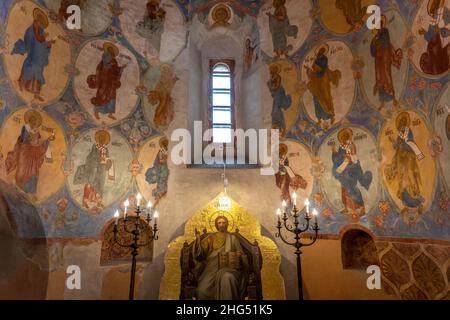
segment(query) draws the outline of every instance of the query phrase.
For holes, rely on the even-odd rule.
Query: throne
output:
[[[252,300],[262,300],[262,284],[261,279],[262,257],[260,248],[256,240],[255,240],[253,244],[241,235],[237,228],[235,234],[239,240],[244,253],[247,257],[249,266],[246,288],[245,299]],[[192,248],[194,241],[190,243],[185,241],[181,250],[180,262],[181,268],[181,281],[180,300],[192,300],[196,299],[197,278],[193,271],[195,266],[192,254]],[[202,240],[207,234],[206,230],[203,230],[201,237]]]

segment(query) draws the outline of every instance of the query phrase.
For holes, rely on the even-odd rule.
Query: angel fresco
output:
[[[358,155],[356,146],[353,140],[353,131],[349,128],[344,128],[339,131],[338,135],[339,147],[337,151],[333,144],[332,148],[333,176],[341,183],[341,197],[344,208],[341,213],[348,213],[355,217],[364,215],[366,213],[364,201],[360,190],[358,184],[367,190],[369,190],[372,180],[372,171],[363,171]]]
[[[411,128],[411,120],[408,112],[401,112],[396,118],[395,122],[398,133],[397,139],[388,136],[393,145],[395,152],[390,165],[386,166],[385,171],[386,178],[390,182],[396,180],[398,184],[397,198],[401,200],[404,206],[408,208],[418,208],[420,214],[422,211],[422,205],[425,200],[421,194],[422,182],[419,167],[419,161],[423,160],[425,156],[419,148],[415,141],[413,130]]]
[[[324,44],[315,49],[315,58],[312,67],[305,66],[309,80],[307,86],[313,97],[315,112],[319,126],[324,121],[330,120],[331,124],[334,124],[335,118],[335,113],[333,99],[331,92],[331,84],[337,87],[339,86],[339,82],[342,76],[340,70],[331,70],[329,67],[327,54],[329,50],[329,44]]]
[[[424,73],[432,75],[437,75],[448,71],[450,67],[450,44],[443,46],[443,39],[450,36],[450,31],[446,26],[450,21],[450,13],[443,0],[429,0],[428,3],[427,10],[428,14],[432,19],[428,26],[428,31],[421,27],[419,30],[419,35],[423,36],[427,43],[427,48],[425,52],[423,52],[420,58],[420,68]],[[444,24],[443,28],[438,25],[443,22]]]
[[[284,136],[286,129],[286,124],[284,116],[283,111],[287,109],[291,106],[292,102],[292,98],[289,94],[288,96],[282,84],[281,74],[280,76],[281,69],[280,65],[274,64],[269,67],[270,73],[270,78],[268,82],[268,86],[270,90],[273,99],[272,112],[272,128],[281,130],[280,131],[281,136]]]
[[[351,25],[354,29],[358,29],[363,23],[363,19],[366,13],[367,7],[362,7],[362,0],[335,0],[335,8],[342,10],[348,24]]]
[[[296,38],[298,34],[298,27],[290,24],[289,18],[287,12],[286,5],[285,7],[286,0],[273,0],[273,6],[275,9],[274,13],[266,12],[269,17],[269,26],[272,37],[274,52],[278,58],[282,55],[287,55],[288,51],[292,50],[292,46],[288,46],[287,40],[289,36],[290,37]]]
[[[24,116],[25,125],[22,127],[21,131],[13,150],[8,153],[5,163],[6,170],[8,174],[15,170],[15,182],[17,186],[25,192],[33,195],[37,193],[37,189],[39,177],[39,172],[46,159],[47,163],[52,161],[52,155],[50,147],[50,141],[55,141],[55,135],[53,130],[42,126],[42,116],[38,111],[32,110],[28,110]],[[39,130],[43,130],[52,133],[48,139],[43,139]]]
[[[104,187],[106,179],[113,180],[115,179],[114,165],[113,159],[110,159],[108,147],[111,139],[109,132],[104,130],[98,130],[95,134],[95,144],[93,144],[91,150],[87,156],[84,163],[77,168],[74,178],[74,184],[84,184],[82,205],[87,209],[96,208],[103,208]]]
[[[145,176],[146,181],[150,184],[156,184],[156,188],[152,192],[152,196],[154,197],[155,201],[154,205],[157,205],[161,198],[165,196],[167,192],[168,180],[169,171],[167,163],[168,157],[168,140],[166,137],[162,137],[159,142],[160,149],[153,163],[153,166],[146,171]]]
[[[103,52],[101,60],[98,64],[96,70],[96,74],[89,75],[86,80],[90,89],[97,89],[96,94],[91,100],[91,102],[94,106],[94,115],[97,120],[100,120],[100,114],[108,114],[108,119],[117,120],[114,115],[116,111],[116,97],[117,91],[121,86],[121,78],[123,70],[127,65],[119,66],[118,62],[116,59],[119,53],[118,47],[108,41],[103,44]]]
[[[291,186],[295,191],[299,188],[306,189],[307,185],[307,181],[300,175],[295,173],[289,165],[288,152],[288,146],[284,143],[280,143],[279,148],[279,170],[275,175],[277,187],[281,190],[281,200],[286,202],[288,207],[292,206],[290,191]]]
[[[381,29],[374,29],[374,35],[370,47],[371,54],[375,61],[375,69],[376,81],[373,90],[374,95],[378,94],[380,105],[379,109],[381,110],[387,102],[393,101],[395,107],[399,104],[395,96],[394,86],[392,76],[392,67],[399,69],[402,61],[403,55],[402,49],[395,49],[391,42],[389,31],[386,25],[387,21],[386,16],[382,14],[381,21]]]
[[[166,15],[166,12],[161,6],[160,0],[149,0],[146,5],[145,13],[142,21],[139,21],[136,26],[136,33],[142,37],[150,40],[153,46],[159,50],[160,46],[161,36],[164,31],[164,23]]]
[[[44,99],[40,94],[42,86],[46,83],[44,76],[44,70],[49,63],[49,57],[52,46],[55,42],[55,40],[47,40],[47,34],[45,31],[49,24],[48,18],[44,11],[36,7],[33,11],[33,24],[26,29],[23,39],[19,39],[15,44],[11,54],[18,54],[27,56],[23,63],[20,76],[18,80],[20,92],[21,91],[25,90],[33,94],[35,99],[43,103]]]

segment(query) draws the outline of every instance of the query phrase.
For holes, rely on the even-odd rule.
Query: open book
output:
[[[219,258],[219,269],[224,268],[240,269],[241,267],[241,258],[240,260],[242,253],[240,252],[221,252],[223,253],[219,253],[218,260]]]

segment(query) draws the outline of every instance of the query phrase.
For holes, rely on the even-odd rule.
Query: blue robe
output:
[[[43,73],[45,68],[49,62],[50,47],[47,41],[40,42],[37,38],[35,34],[34,26],[32,25],[25,31],[24,40],[20,39],[15,43],[13,50],[11,54],[22,54],[20,55],[28,54],[23,64],[20,79],[25,82],[30,81],[37,81],[41,86],[46,83]],[[39,27],[38,33],[41,38],[44,39],[44,29]]]
[[[161,151],[160,151],[154,161],[153,166],[146,171],[145,176],[146,181],[150,184],[156,183],[156,188],[152,190],[152,194],[155,199],[160,198],[167,193],[167,189],[168,181],[169,170],[167,164],[167,160],[161,160],[164,156]]]
[[[287,95],[281,84],[279,88],[271,92],[273,97],[272,116],[272,124],[279,128],[286,128],[284,116],[282,110],[285,110],[289,108],[292,102],[292,99],[290,95]]]
[[[346,151],[341,146],[338,151],[332,154],[332,159],[333,165],[332,172],[334,177],[340,182],[343,189],[345,189],[347,195],[352,201],[354,203],[361,207],[365,205],[360,191],[358,187],[358,181],[361,186],[368,190],[371,184],[372,180],[372,173],[369,171],[363,172],[362,168],[359,161],[352,163],[348,164],[346,168],[340,173],[337,172],[337,170],[341,165],[344,161],[346,157]]]

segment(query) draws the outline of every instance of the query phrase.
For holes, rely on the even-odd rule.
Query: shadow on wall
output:
[[[44,229],[37,210],[27,199],[22,193],[0,180],[0,299],[46,299],[49,270],[49,260]]]

